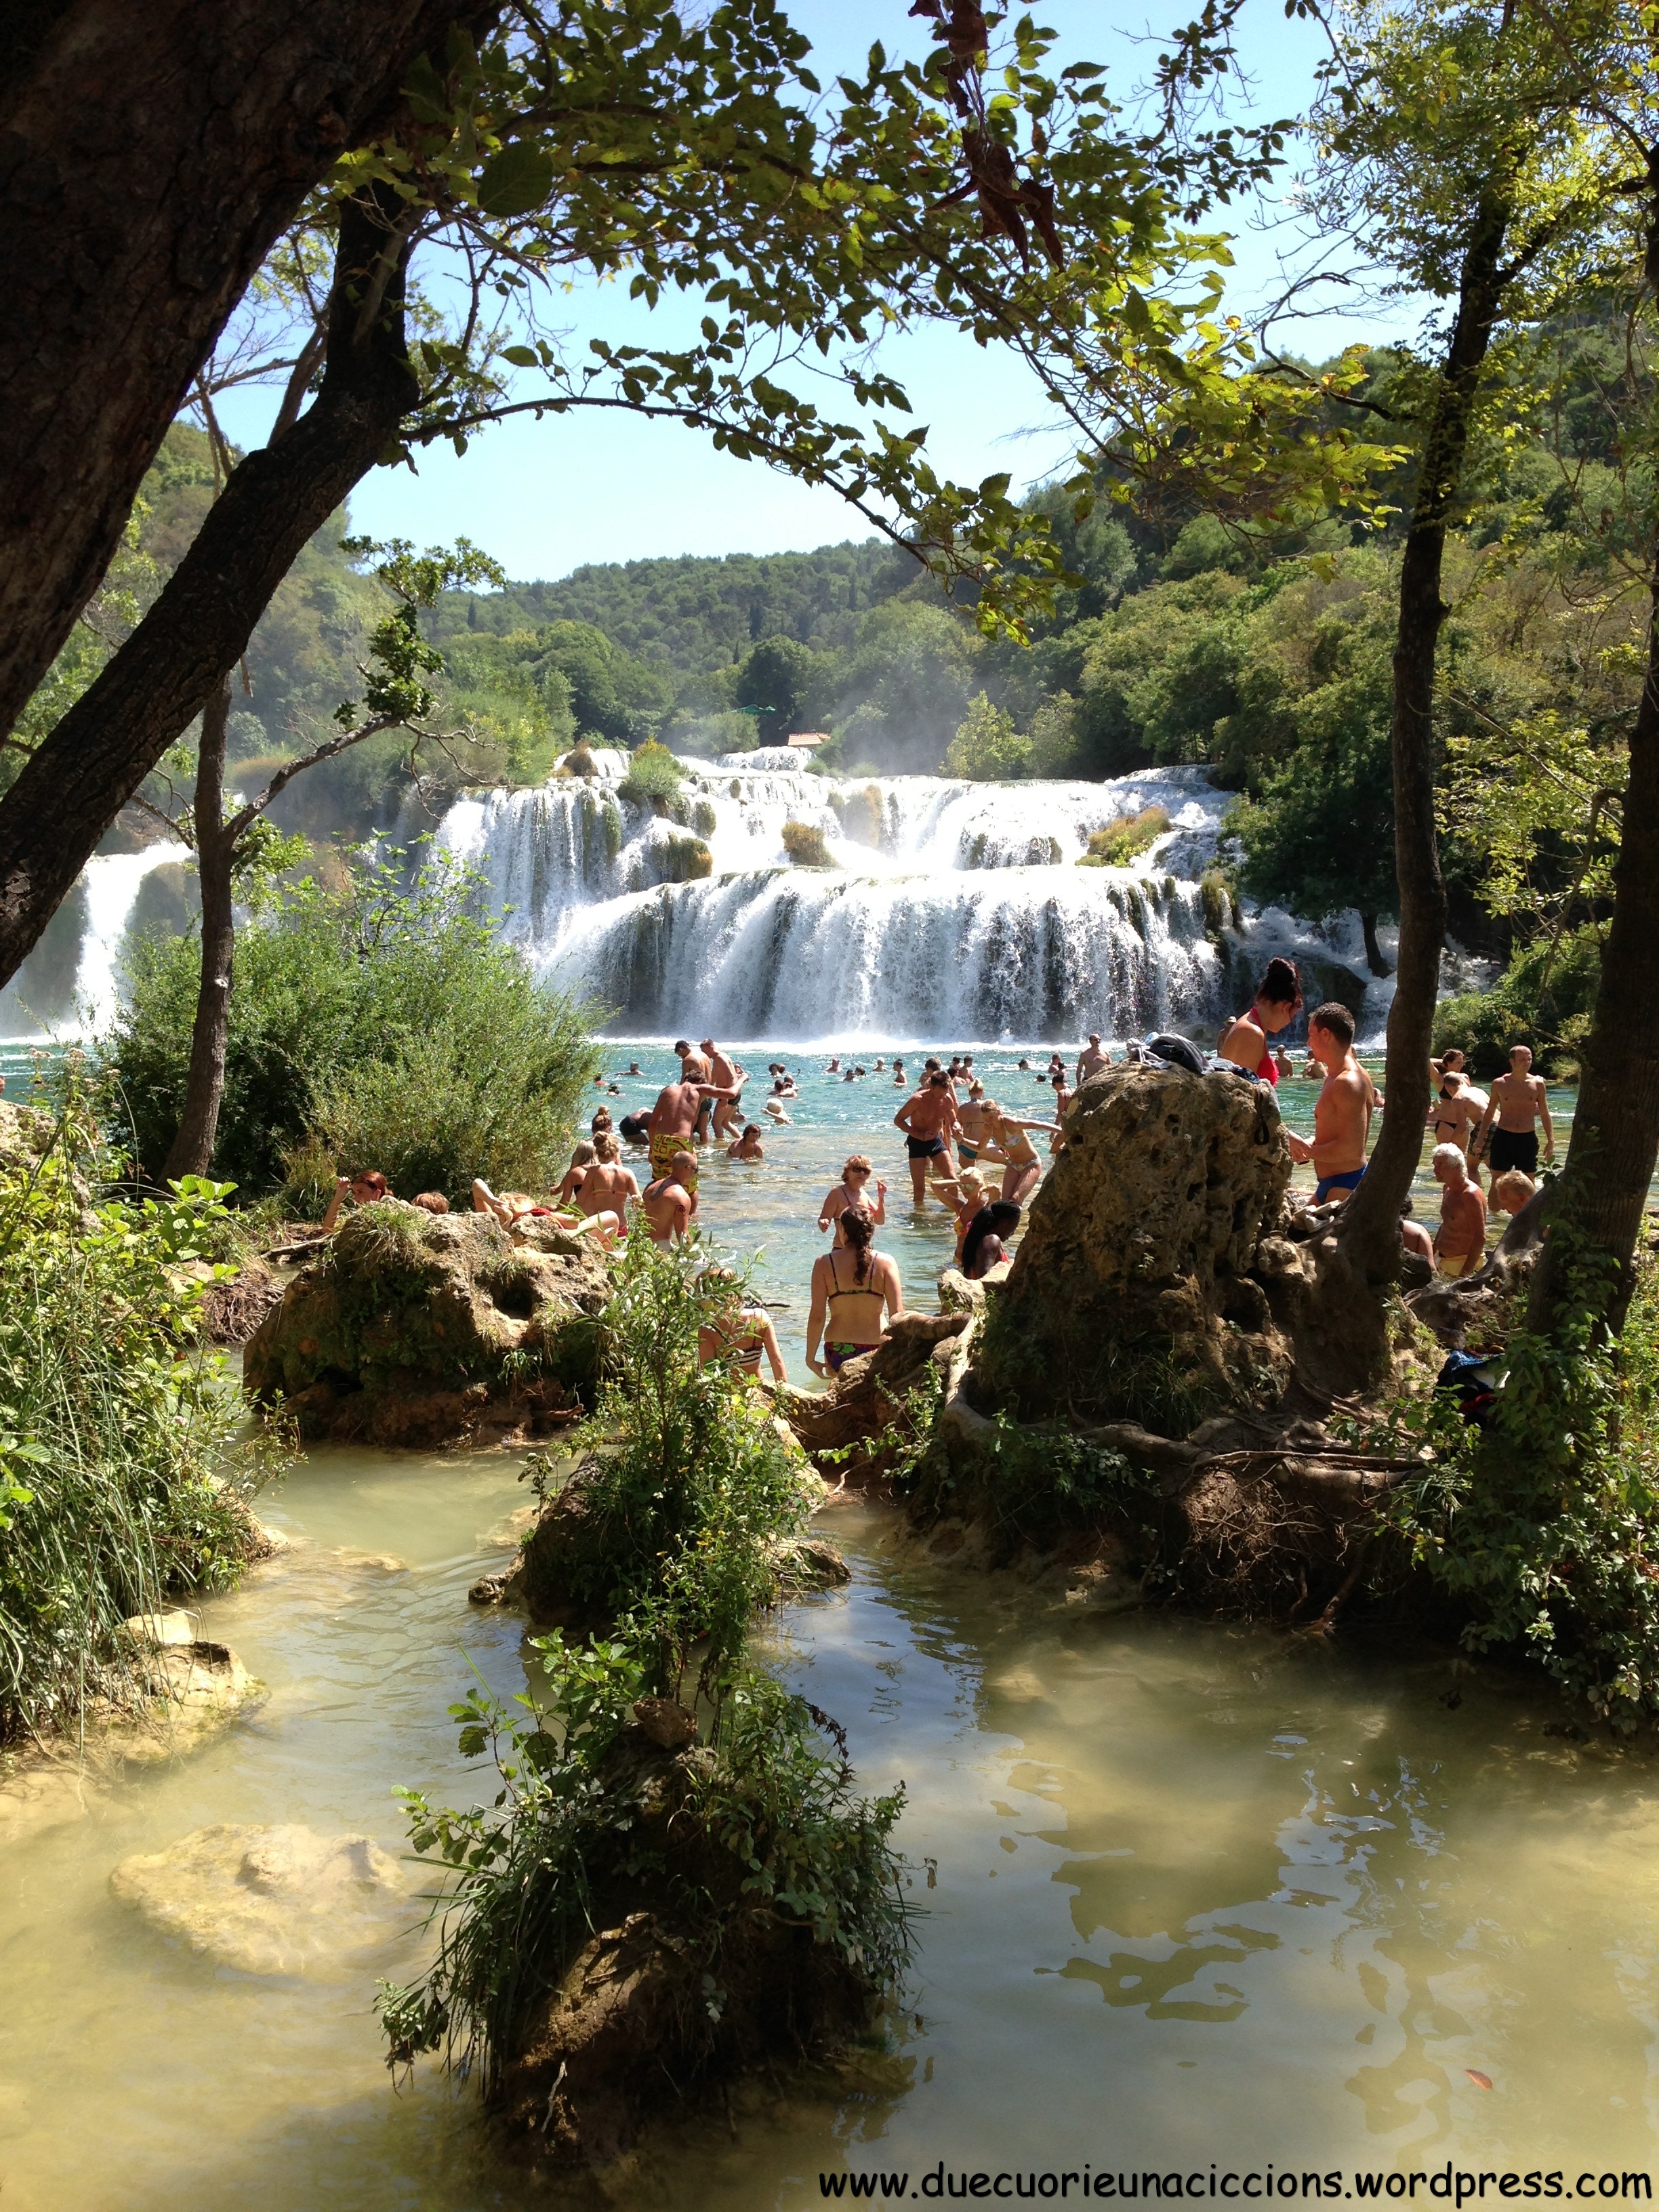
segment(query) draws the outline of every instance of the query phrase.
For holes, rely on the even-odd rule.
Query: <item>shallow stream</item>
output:
[[[769,1636],[781,1668],[846,1723],[864,1787],[907,1786],[901,1841],[915,1870],[918,1962],[888,2041],[854,2081],[792,2087],[663,2133],[617,2202],[730,2212],[821,2203],[819,2172],[1039,2167],[1413,2169],[1647,2168],[1659,2124],[1659,1768],[1552,1735],[1554,1711],[1516,1686],[1346,1638],[1338,1648],[1155,1614],[1094,1614],[1062,1594],[922,1560],[878,1510],[843,1506],[835,1524],[855,1569],[851,1589],[792,1607]],[[230,1644],[269,1690],[264,1701],[194,1753],[100,1778],[0,1839],[0,2199],[5,2212],[433,2208],[441,2212],[542,2201],[493,2147],[468,2096],[427,2066],[401,2088],[384,2071],[371,2005],[377,1978],[405,1978],[421,1955],[419,1871],[379,1942],[319,1972],[263,1976],[212,1963],[111,1895],[114,1865],[211,1823],[298,1823],[403,1847],[399,1786],[471,1802],[489,1778],[460,1765],[445,1711],[478,1674],[504,1694],[521,1687],[520,1620],[469,1607],[468,1583],[502,1558],[524,1498],[511,1457],[434,1460],[334,1450],[313,1455],[264,1508],[296,1547],[204,1610],[202,1633]],[[735,1245],[765,1245],[796,1373],[817,1202],[849,1142],[874,1146],[874,1079],[812,1088],[764,1168],[707,1175],[704,1214]],[[921,1293],[944,1241],[942,1216],[913,1225],[901,1202],[889,1243]]]

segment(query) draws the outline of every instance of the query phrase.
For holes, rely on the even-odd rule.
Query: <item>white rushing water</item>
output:
[[[94,856],[38,945],[0,996],[0,1041],[40,1042],[52,1036],[92,1036],[108,1029],[119,1003],[121,962],[143,882],[154,870],[190,859],[189,848],[177,842],[164,840],[137,852]]]
[[[672,819],[615,795],[620,756],[592,783],[561,778],[535,790],[471,794],[454,803],[436,843],[480,872],[501,930],[549,981],[585,992],[614,1011],[618,1031],[868,1042],[1071,1036],[1094,1027],[1120,1038],[1170,1024],[1200,1029],[1222,1018],[1253,969],[1281,945],[1332,967],[1354,967],[1358,931],[1328,940],[1274,912],[1239,933],[1207,927],[1199,878],[1216,859],[1228,799],[1200,768],[1170,768],[1103,782],[973,783],[928,776],[833,779],[807,771],[799,753],[779,747],[686,766]],[[1092,831],[1156,805],[1172,827],[1128,868],[1079,867]],[[819,832],[829,866],[792,866],[785,824]],[[696,880],[696,840],[707,848],[713,870]],[[1383,1011],[1367,1001],[1367,1029]]]

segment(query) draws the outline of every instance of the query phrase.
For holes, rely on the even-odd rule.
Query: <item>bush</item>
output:
[[[666,838],[663,851],[664,881],[675,884],[708,878],[712,873],[712,855],[708,846],[700,836],[672,834]]]
[[[782,824],[781,841],[791,862],[800,866],[826,867],[833,865],[827,850],[824,831],[821,827],[791,820]]]
[[[137,1650],[118,1632],[130,1615],[162,1609],[179,1595],[221,1590],[235,1582],[254,1534],[246,1503],[273,1469],[270,1451],[235,1443],[244,1412],[222,1357],[198,1346],[201,1303],[225,1236],[222,1188],[187,1177],[166,1200],[88,1207],[86,1182],[107,1170],[85,1102],[71,1097],[42,1158],[9,1156],[0,1168],[0,1740],[75,1724],[95,1701],[129,1705],[138,1696]]]
[[[1079,866],[1122,867],[1128,865],[1171,828],[1166,810],[1153,805],[1132,816],[1118,816],[1089,836],[1087,854],[1079,860]]]
[[[618,787],[619,796],[637,804],[648,805],[672,800],[678,793],[684,772],[672,753],[655,739],[648,739],[634,752],[627,777]]]
[[[944,773],[972,780],[1004,781],[1017,779],[1029,772],[1032,763],[1032,740],[1016,732],[1012,717],[1005,709],[993,706],[983,691],[970,700],[965,717],[957,728],[945,757]]]
[[[1540,1073],[1569,1078],[1576,1073],[1577,1053],[1589,1032],[1600,975],[1600,939],[1593,923],[1565,936],[1558,945],[1541,941],[1516,954],[1504,975],[1489,992],[1467,994],[1441,1002],[1435,1011],[1435,1049],[1461,1046],[1477,1079],[1488,1080],[1507,1072],[1509,1047],[1518,1042],[1532,1046]]]
[[[319,1150],[343,1168],[378,1166],[392,1179],[463,1197],[475,1173],[518,1184],[548,1176],[599,1062],[577,1006],[538,988],[526,964],[472,910],[476,886],[465,872],[434,857],[406,889],[395,859],[356,857],[335,889],[309,879],[280,896],[271,911],[240,933],[229,1014],[225,1091],[215,1164],[249,1200],[276,1188],[301,1152],[307,1163],[295,1188],[316,1185]],[[192,939],[140,940],[129,966],[130,999],[108,1048],[137,1158],[153,1171],[166,1155],[182,1110],[200,956]]]

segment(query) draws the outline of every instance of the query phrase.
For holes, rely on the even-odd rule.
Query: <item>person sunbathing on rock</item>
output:
[[[670,1154],[662,1172],[653,1179],[641,1194],[640,1203],[653,1243],[665,1246],[687,1236],[698,1208],[697,1191],[687,1180],[696,1173],[695,1156],[678,1150]]]
[[[861,1209],[846,1209],[839,1218],[845,1242],[817,1259],[812,1268],[806,1346],[807,1365],[819,1376],[838,1371],[847,1362],[878,1346],[887,1317],[896,1318],[902,1312],[902,1291],[896,1262],[872,1250],[876,1229],[869,1215]],[[821,1336],[823,1340],[823,1360],[816,1357]]]
[[[343,1206],[349,1198],[354,1206],[361,1206],[386,1200],[391,1194],[386,1177],[377,1170],[357,1172],[350,1176],[338,1176],[320,1225],[321,1234],[331,1234],[337,1225]]]
[[[699,1279],[699,1288],[719,1297],[723,1291],[729,1297],[699,1327],[699,1359],[705,1367],[715,1360],[724,1361],[735,1375],[758,1381],[763,1355],[769,1361],[775,1381],[787,1383],[787,1371],[772,1319],[764,1308],[743,1304],[736,1277],[729,1268],[707,1269]]]
[[[520,1191],[495,1194],[483,1178],[474,1178],[471,1187],[472,1206],[474,1212],[493,1215],[510,1233],[532,1219],[547,1220],[573,1231],[585,1231],[595,1226],[574,1210],[562,1209]]]

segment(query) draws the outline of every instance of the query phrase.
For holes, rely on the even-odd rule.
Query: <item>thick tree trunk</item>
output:
[[[1388,1358],[1387,1319],[1379,1294],[1397,1279],[1401,1253],[1400,1218],[1422,1149],[1431,1085],[1429,1061],[1447,905],[1438,857],[1434,799],[1437,761],[1433,708],[1438,635],[1446,613],[1440,590],[1446,532],[1461,484],[1475,398],[1502,301],[1501,260],[1511,210],[1496,198],[1478,210],[1460,273],[1459,307],[1425,437],[1411,522],[1403,551],[1393,676],[1391,748],[1401,926],[1395,991],[1388,1024],[1384,1117],[1366,1175],[1345,1209],[1337,1250],[1322,1273],[1319,1303],[1308,1337],[1307,1377],[1326,1394],[1366,1387],[1376,1380]]]
[[[383,453],[418,393],[404,341],[404,249],[389,227],[398,203],[370,190],[343,210],[323,383],[311,408],[269,447],[249,455],[236,469],[152,610],[35,753],[0,804],[0,984],[11,977],[126,798],[212,697],[304,544]],[[364,293],[384,255],[392,269],[376,313],[364,313]]]
[[[1367,965],[1371,975],[1376,977],[1386,976],[1391,972],[1382,952],[1377,935],[1377,917],[1373,914],[1361,915],[1362,927]]]
[[[478,0],[44,0],[0,38],[0,295],[6,301],[8,341],[0,349],[0,734],[11,728],[106,568],[145,471],[222,325],[270,246],[341,152],[383,125],[409,63],[457,21],[475,16]]]
[[[1553,1215],[1571,1224],[1575,1238],[1618,1263],[1607,1318],[1614,1332],[1621,1329],[1632,1289],[1632,1262],[1659,1149],[1659,574],[1655,574],[1650,604],[1649,662],[1632,732],[1611,923],[1604,945],[1592,1030],[1582,1055],[1582,1078],[1565,1167],[1550,1207]],[[1528,1327],[1548,1334],[1557,1321],[1566,1290],[1557,1239],[1547,1237],[1529,1298]]]
[[[204,709],[193,811],[202,904],[200,976],[183,1116],[163,1170],[163,1181],[208,1172],[215,1146],[223,1088],[234,933],[231,866],[234,839],[224,823],[223,784],[231,693],[227,676]]]

